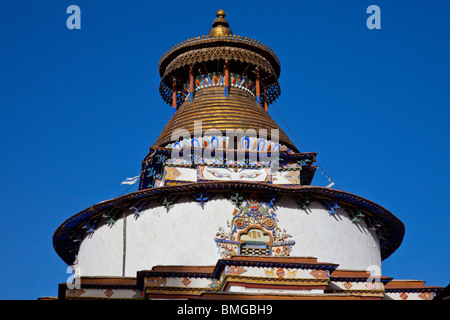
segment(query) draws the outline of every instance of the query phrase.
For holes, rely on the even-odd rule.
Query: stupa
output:
[[[164,101],[173,108],[173,114],[143,160],[138,191],[96,204],[69,218],[55,231],[53,241],[56,252],[67,264],[76,267],[77,278],[74,284],[60,283],[59,299],[279,299],[431,299],[443,288],[426,286],[423,281],[398,281],[381,274],[382,261],[395,252],[402,242],[405,229],[403,223],[389,211],[376,203],[353,194],[331,188],[311,185],[317,168],[315,152],[301,152],[268,113],[271,106],[280,95],[280,61],[273,50],[259,41],[232,33],[223,10],[219,10],[208,34],[183,41],[166,52],[159,61],[160,84],[159,91]]]

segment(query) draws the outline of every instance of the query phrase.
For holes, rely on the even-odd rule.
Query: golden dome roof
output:
[[[295,152],[299,151],[289,138],[281,129],[261,104],[262,100],[268,105],[273,103],[277,99],[281,92],[278,80],[280,73],[280,62],[275,53],[267,46],[253,39],[232,34],[223,10],[219,10],[213,23],[213,27],[208,36],[197,37],[183,42],[168,51],[161,59],[159,63],[159,69],[161,77],[160,92],[165,102],[176,107],[175,112],[162,131],[153,146],[163,147],[180,140],[180,137],[171,138],[176,129],[186,129],[194,138],[194,121],[202,121],[202,135],[208,130],[220,130],[225,137],[227,130],[246,130],[253,129],[259,137],[260,130],[267,130],[267,139],[270,139],[271,129],[279,129],[279,135],[278,142]],[[250,83],[256,84],[256,76],[260,86],[259,93],[246,91],[234,84],[229,88],[229,95],[224,96],[224,83],[215,87],[191,88],[191,80],[195,84],[199,78],[209,74],[220,74],[224,72],[225,60],[229,68],[229,72],[240,76]]]
[[[179,141],[181,137],[175,137],[172,140],[172,133],[177,129],[186,129],[194,138],[194,121],[201,121],[202,131],[202,135],[208,130],[219,130],[225,136],[228,130],[235,130],[242,129],[246,134],[248,129],[254,129],[258,136],[261,129],[267,129],[267,139],[270,139],[271,129],[279,129],[279,143],[286,146],[295,152],[299,152],[289,138],[267,112],[256,103],[254,97],[249,93],[243,90],[236,88],[231,88],[229,97],[224,97],[223,92],[223,87],[209,87],[196,92],[195,99],[191,102],[185,102],[181,105],[168,122],[155,142],[154,146],[163,147],[170,143]]]

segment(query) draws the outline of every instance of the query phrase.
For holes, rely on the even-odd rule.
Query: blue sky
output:
[[[424,279],[428,285],[446,286],[449,282],[449,221],[448,208],[450,173],[449,167],[450,73],[450,1],[407,1],[198,1],[191,3],[176,0],[165,2],[110,0],[106,1],[70,0],[3,0],[0,12],[0,84],[1,182],[0,189],[2,208],[0,269],[1,273],[0,299],[36,299],[43,296],[56,296],[58,284],[67,280],[66,266],[53,250],[52,236],[57,227],[69,217],[98,202],[116,197],[127,189],[119,183],[126,178],[139,174],[142,160],[171,115],[171,107],[164,103],[158,93],[159,77],[157,65],[163,53],[179,42],[208,33],[217,10],[223,7],[233,33],[260,40],[275,50],[281,61],[281,96],[269,112],[301,150],[317,151],[319,164],[340,188],[378,203],[389,210],[405,223],[406,231],[402,246],[383,263],[383,274],[398,279]],[[72,3],[81,7],[81,30],[70,30],[66,28],[67,8]],[[373,3],[381,8],[381,30],[368,30],[366,8]],[[319,170],[314,184],[323,186],[327,184]]]

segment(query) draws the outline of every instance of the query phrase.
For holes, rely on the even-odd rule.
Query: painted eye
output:
[[[244,178],[253,179],[259,176],[260,175],[262,174],[260,173],[244,173],[239,176],[240,179]]]
[[[213,170],[209,171],[212,175],[218,178],[231,178],[231,176],[227,173],[222,173],[215,171],[211,171]]]

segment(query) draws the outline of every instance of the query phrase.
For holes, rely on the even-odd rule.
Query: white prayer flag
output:
[[[131,178],[125,178],[127,179],[122,182],[121,181],[121,185],[132,185],[136,183],[140,176],[136,176]]]
[[[330,188],[336,184],[333,182],[330,183],[330,184],[325,187]]]

